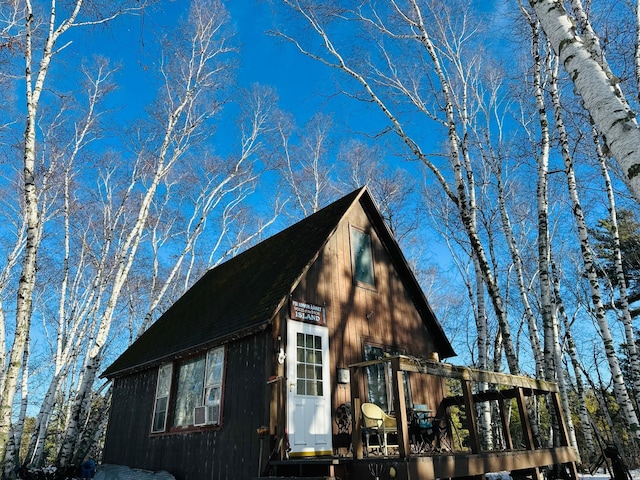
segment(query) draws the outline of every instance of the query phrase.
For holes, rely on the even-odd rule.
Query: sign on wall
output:
[[[292,319],[314,323],[323,325],[326,324],[325,311],[324,307],[292,299],[290,300],[290,315]]]

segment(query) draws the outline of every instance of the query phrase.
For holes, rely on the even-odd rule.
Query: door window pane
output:
[[[297,362],[296,369],[297,376],[296,389],[297,395],[323,396],[322,351],[322,340],[320,336],[298,333],[296,337],[296,348],[297,352],[296,357]]]

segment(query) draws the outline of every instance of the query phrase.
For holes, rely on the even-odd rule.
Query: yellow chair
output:
[[[382,435],[382,441],[381,443],[384,455],[387,456],[388,451],[387,440],[387,433],[397,433],[397,423],[395,418],[388,415],[378,406],[372,403],[363,403],[361,406],[363,426],[365,430],[366,446],[367,453],[370,447],[368,442],[369,437],[368,433],[373,432],[377,434],[379,439]]]

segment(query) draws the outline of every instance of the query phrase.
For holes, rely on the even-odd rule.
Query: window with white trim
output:
[[[167,415],[168,411],[172,372],[172,364],[166,364],[159,367],[156,391],[156,396],[154,404],[154,410],[152,428],[152,433],[164,431],[166,427]]]
[[[152,433],[159,433],[171,430],[220,424],[221,416],[221,404],[223,384],[225,351],[223,346],[208,351],[204,354],[175,363],[175,377],[173,373],[172,364],[163,365],[159,369],[152,429]],[[170,408],[169,399],[170,395],[173,399]]]
[[[220,424],[220,411],[224,361],[224,348],[216,348],[218,349],[209,350],[207,354],[206,372],[204,386],[204,399],[203,404],[206,409],[206,414],[205,423],[216,424]]]

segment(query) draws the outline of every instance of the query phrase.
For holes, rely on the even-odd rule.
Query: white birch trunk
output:
[[[532,31],[533,79],[534,94],[538,115],[538,121],[540,129],[540,149],[536,156],[537,172],[537,201],[538,233],[538,260],[541,312],[543,326],[545,378],[549,381],[556,381],[556,367],[553,354],[555,342],[554,332],[555,316],[554,306],[551,293],[550,268],[550,253],[548,219],[548,189],[547,191],[549,153],[550,149],[549,126],[541,76],[542,68],[542,61],[540,53],[539,34],[538,26],[536,20],[530,19],[529,23]]]
[[[487,370],[489,365],[488,339],[488,330],[483,277],[477,261],[474,261],[474,268],[476,279],[476,297],[477,311],[475,315],[476,319],[478,357],[478,368]],[[479,432],[484,444],[484,448],[489,449],[493,448],[491,413],[489,402],[480,402],[477,407],[478,424]],[[479,383],[477,388],[479,392],[486,391],[488,387],[488,383]]]
[[[44,460],[44,445],[48,427],[55,406],[59,399],[59,386],[66,376],[71,364],[83,347],[82,342],[87,326],[83,325],[87,312],[87,307],[95,297],[89,294],[85,298],[87,304],[83,305],[76,303],[78,299],[71,299],[80,281],[77,277],[72,284],[70,276],[70,264],[71,250],[70,246],[71,228],[70,210],[71,196],[70,185],[75,169],[75,161],[81,149],[86,145],[87,139],[96,120],[96,108],[99,100],[103,93],[103,85],[112,73],[105,68],[106,64],[98,64],[96,73],[91,82],[93,89],[88,92],[88,111],[81,124],[76,125],[76,133],[70,154],[64,155],[65,163],[62,188],[63,204],[62,208],[64,231],[63,245],[62,276],[58,306],[58,322],[53,360],[53,374],[36,418],[35,427],[31,437],[27,457],[27,462],[41,467]],[[86,252],[82,251],[77,256],[78,276],[82,271]],[[74,302],[70,310],[72,314],[67,312],[67,304],[70,300]]]
[[[552,270],[555,300],[558,307],[558,315],[561,320],[564,327],[564,337],[566,344],[566,350],[571,362],[573,368],[576,385],[576,391],[579,401],[577,408],[584,440],[586,452],[579,452],[583,464],[595,458],[596,448],[592,434],[590,414],[587,409],[587,404],[586,393],[576,347],[571,328],[571,324],[561,299],[560,279],[555,262],[552,261]],[[564,400],[563,402],[563,408],[566,416],[567,412],[564,408]]]
[[[595,371],[599,382],[596,384],[587,372],[582,371],[586,380],[589,384],[594,395],[598,402],[599,407],[609,429],[608,433],[610,434],[614,444],[620,452],[624,451],[623,447],[623,442],[617,432],[616,423],[612,417],[610,409],[610,404],[611,402],[603,397],[602,392],[609,392],[609,386],[605,384],[600,373],[597,363],[595,363],[596,366]],[[604,442],[604,435],[601,434],[599,430],[594,429],[597,437]]]
[[[29,391],[28,387],[29,377],[29,370],[28,366],[30,349],[29,346],[29,337],[24,349],[23,366],[21,375],[20,398],[20,408],[16,422],[12,426],[10,436],[5,455],[7,460],[4,465],[4,473],[7,477],[10,475],[13,466],[19,464],[20,447],[23,435],[23,431],[27,410],[29,398]]]
[[[22,366],[22,359],[30,328],[32,309],[32,300],[36,274],[36,262],[40,236],[40,221],[38,211],[38,197],[35,174],[36,142],[36,127],[38,104],[52,55],[56,37],[54,28],[55,22],[55,12],[51,14],[49,25],[49,34],[34,86],[32,78],[32,29],[33,16],[30,2],[27,2],[26,34],[25,43],[25,67],[27,114],[24,138],[24,169],[23,173],[24,197],[23,215],[26,226],[26,242],[17,294],[15,332],[5,376],[5,380],[0,398],[0,461],[4,461],[11,425],[12,409],[17,380]]]
[[[510,372],[515,375],[520,373],[517,357],[511,336],[510,327],[499,287],[493,274],[484,248],[478,234],[476,216],[475,188],[472,167],[468,157],[467,136],[460,137],[456,130],[457,121],[454,113],[455,105],[447,76],[440,63],[439,56],[427,30],[420,12],[420,7],[416,2],[411,1],[416,18],[413,25],[420,33],[416,38],[423,46],[431,59],[435,71],[439,79],[442,93],[445,102],[444,106],[450,151],[449,157],[454,175],[456,191],[456,203],[467,235],[481,271],[499,323],[502,339],[502,343]],[[463,119],[467,116],[463,110],[461,114]],[[466,130],[466,124],[461,127]]]
[[[55,50],[56,44],[62,35],[74,25],[83,5],[83,0],[74,0],[69,6],[67,18],[58,24],[56,3],[52,2],[48,13],[46,39],[42,47],[42,55],[36,71],[34,71],[34,30],[36,22],[31,0],[26,0],[24,52],[25,64],[25,85],[26,115],[24,137],[24,195],[23,216],[26,226],[26,242],[22,262],[22,268],[17,293],[15,334],[0,399],[0,459],[4,459],[11,421],[12,407],[23,354],[30,329],[33,292],[35,280],[38,250],[42,233],[42,214],[39,210],[36,159],[37,149],[36,126],[38,121],[39,101],[44,88],[52,59],[59,50]],[[106,20],[82,22],[82,25],[102,23]],[[128,9],[124,8],[109,18],[113,18]]]
[[[198,3],[192,6],[197,26],[190,40],[191,44],[178,78],[172,78],[170,73],[161,68],[168,97],[162,143],[156,155],[156,161],[145,191],[142,197],[133,223],[117,253],[115,261],[116,268],[104,310],[100,315],[94,336],[89,347],[83,371],[73,400],[68,424],[58,457],[60,463],[66,466],[72,459],[75,447],[79,439],[82,422],[86,420],[90,405],[92,388],[97,377],[104,346],[108,337],[116,307],[135,258],[159,184],[189,147],[191,139],[205,120],[217,110],[217,105],[210,105],[207,113],[197,112],[196,103],[202,90],[217,85],[218,77],[214,62],[219,56],[227,52],[224,39],[215,40],[221,24],[226,18],[223,7],[210,11],[210,6]]]
[[[564,414],[570,445],[579,453],[575,431],[572,419],[567,385],[563,369],[562,354],[559,337],[559,330],[557,312],[557,302],[559,298],[555,296],[554,303],[556,306],[553,317],[553,342],[552,346],[557,380],[561,402]],[[560,142],[561,152],[569,178],[573,180],[569,182],[570,188],[576,189],[575,178],[573,175],[572,160],[569,149],[569,141],[562,115],[562,107],[560,101],[560,93],[558,87],[558,69],[556,63],[554,68],[548,69],[549,79],[549,88],[555,115],[555,125],[560,138]],[[570,194],[575,195],[577,200],[577,190]],[[551,264],[549,264],[549,270],[551,273]]]
[[[62,465],[66,465],[70,461],[76,441],[80,432],[80,426],[90,404],[91,392],[99,368],[103,347],[108,337],[114,312],[121,292],[134,260],[148,215],[151,203],[161,179],[168,173],[168,169],[175,159],[167,158],[172,135],[181,111],[186,107],[185,101],[169,116],[163,144],[152,180],[141,202],[136,220],[128,234],[115,262],[117,268],[105,310],[101,315],[98,329],[87,355],[87,360],[74,401],[64,441],[60,449],[59,460]]]
[[[377,93],[364,75],[349,66],[335,46],[316,15],[303,7],[298,2],[283,0],[284,3],[297,12],[320,38],[322,46],[333,61],[307,50],[295,39],[281,32],[277,34],[293,43],[304,54],[332,68],[340,70],[348,75],[362,86],[365,93],[389,120],[391,124],[391,128],[407,146],[412,154],[423,163],[436,177],[447,195],[457,207],[472,249],[479,262],[501,331],[505,353],[510,372],[517,375],[520,371],[502,296],[483,245],[474,224],[475,206],[468,196],[468,192],[472,192],[473,171],[468,169],[465,172],[465,152],[458,147],[466,141],[457,135],[456,128],[458,124],[455,114],[455,106],[448,81],[447,75],[440,65],[438,51],[433,44],[422,19],[420,6],[413,0],[407,9],[410,13],[403,12],[397,4],[393,5],[399,16],[415,33],[409,37],[403,37],[420,43],[431,60],[433,69],[440,81],[440,90],[443,100],[444,120],[440,121],[448,132],[449,158],[455,184],[452,189],[441,171],[432,163],[419,146],[404,129],[401,123]],[[405,87],[403,80],[397,77],[383,77],[383,82],[405,97],[417,107],[419,111],[425,112],[425,104],[412,87]],[[362,19],[385,34],[393,36],[393,33],[387,30],[378,16],[374,18]]]
[[[555,92],[554,97],[558,119],[556,123],[560,130],[561,136],[565,135],[565,140],[561,142],[562,152],[567,177],[568,189],[571,199],[573,212],[580,241],[584,267],[589,283],[594,312],[599,328],[611,374],[615,398],[619,404],[621,413],[629,428],[629,433],[635,438],[640,440],[640,427],[637,414],[629,396],[615,349],[615,345],[606,316],[606,311],[602,299],[599,282],[591,248],[586,221],[583,214],[577,189],[573,161],[569,152],[565,132],[563,135],[563,126],[560,115],[561,109],[557,92]],[[552,93],[558,85],[552,84]]]
[[[5,328],[6,322],[6,318],[4,308],[2,301],[2,294],[8,285],[8,283],[11,272],[15,266],[25,245],[26,222],[23,216],[20,229],[17,233],[17,238],[14,247],[7,257],[6,263],[0,277],[0,393],[4,390],[6,366],[6,332]]]
[[[615,198],[614,192],[607,165],[606,159],[602,152],[598,134],[594,128],[592,133],[602,176],[605,182],[605,189],[607,193],[609,215],[611,222],[611,233],[614,244],[614,260],[616,275],[616,284],[619,290],[619,309],[621,313],[621,318],[624,328],[631,384],[634,391],[634,398],[640,399],[640,354],[637,347],[630,308],[626,280],[623,268]]]
[[[623,169],[628,188],[638,202],[640,202],[640,129],[626,100],[618,87],[619,79],[609,73],[609,69],[604,58],[596,58],[589,48],[594,41],[581,38],[576,32],[575,23],[568,15],[561,2],[554,0],[530,0],[543,29],[583,101],[584,106],[591,116],[606,142],[607,149]]]
[[[536,376],[539,378],[544,378],[544,353],[540,341],[538,325],[533,310],[529,301],[528,289],[524,279],[524,271],[522,258],[515,240],[504,196],[503,184],[500,177],[500,171],[495,174],[497,179],[498,199],[502,225],[513,263],[518,287],[519,295],[524,308],[524,315],[527,326],[529,339],[535,364]]]

